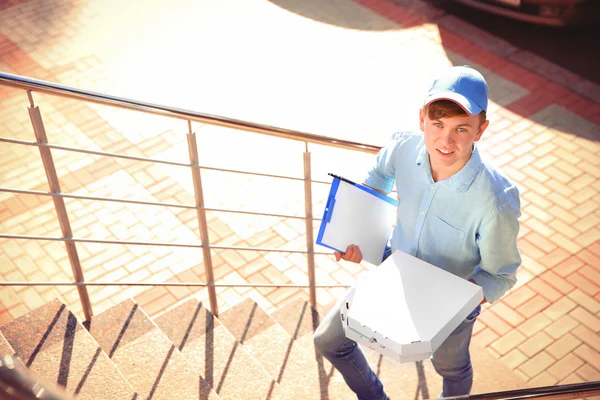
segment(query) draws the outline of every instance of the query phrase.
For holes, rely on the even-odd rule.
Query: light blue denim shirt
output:
[[[490,302],[494,302],[516,283],[516,271],[521,261],[516,241],[519,228],[520,204],[518,189],[505,177],[483,162],[476,146],[466,166],[449,178],[435,183],[432,177],[429,156],[425,147],[422,134],[400,132],[394,135],[392,143],[379,152],[375,167],[369,172],[365,184],[387,193],[391,191],[395,182],[399,199],[398,218],[391,237],[392,251],[399,249],[465,279],[472,279],[483,288],[485,298]]]

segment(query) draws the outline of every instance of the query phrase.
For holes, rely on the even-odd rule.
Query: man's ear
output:
[[[421,108],[420,111],[419,115],[420,125],[420,129],[423,133],[424,131],[424,127],[425,123],[424,118],[425,120],[425,113],[423,108]]]
[[[487,128],[489,125],[489,120],[486,120],[486,121],[481,124],[480,124],[478,133],[477,134],[474,139],[474,142],[478,142],[481,138],[484,132]]]

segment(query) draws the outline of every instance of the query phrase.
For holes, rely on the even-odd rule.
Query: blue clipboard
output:
[[[345,252],[348,245],[353,244],[358,245],[365,261],[377,265],[381,263],[390,232],[396,220],[398,201],[375,190],[337,175],[329,174],[333,179],[316,241],[317,244],[336,251]]]

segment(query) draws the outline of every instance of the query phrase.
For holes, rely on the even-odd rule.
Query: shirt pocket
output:
[[[451,258],[459,257],[462,252],[463,243],[466,236],[464,232],[454,227],[439,217],[436,217],[434,221],[430,235],[430,243],[433,247],[435,252],[439,255]]]

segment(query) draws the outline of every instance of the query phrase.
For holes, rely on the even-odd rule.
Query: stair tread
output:
[[[247,299],[222,314],[219,319],[236,337],[242,344],[265,368],[279,383],[286,393],[293,393],[295,398],[345,398],[353,396],[338,372],[332,374],[332,367],[330,363],[315,353],[311,335],[303,335],[297,340],[292,340],[292,335],[304,330],[295,329],[296,325],[293,317],[311,315],[311,308],[306,306],[303,302],[294,303],[300,306],[304,312],[296,313],[289,313],[287,321],[291,334],[265,312],[254,301]]]
[[[76,394],[78,399],[133,399],[136,393],[85,328],[77,322],[76,318],[63,303],[56,299],[2,326],[0,330],[24,364],[32,373],[47,382],[57,382],[70,394]]]
[[[307,334],[312,335],[315,330],[318,326],[320,319],[319,313],[311,307],[309,303],[302,299],[295,299],[295,300],[278,309],[270,315],[271,317],[285,329],[292,338],[297,338]]]
[[[14,350],[1,331],[0,332],[0,355],[11,355],[11,356],[15,354]]]
[[[274,380],[278,380],[283,367],[289,357],[288,348],[292,340],[289,334],[252,300],[248,299],[219,315],[219,320],[234,336],[244,347],[247,351],[257,359]]]
[[[156,400],[177,398],[186,399],[198,398],[205,399],[218,399],[219,397],[185,359],[164,333],[160,330],[134,301],[128,299],[92,318],[90,322],[90,332],[99,342],[115,364],[136,390],[142,398],[151,398]]]
[[[180,350],[198,372],[203,374],[206,380],[221,397],[227,399],[275,399],[286,398],[285,394],[269,374],[263,368],[256,359],[246,352],[232,334],[199,302],[195,299],[191,299],[157,318],[155,322]]]

